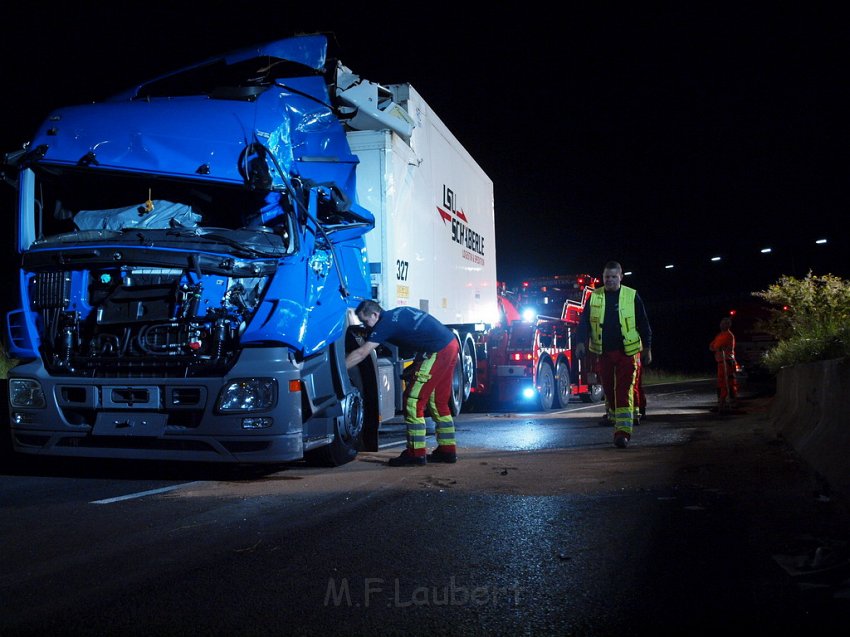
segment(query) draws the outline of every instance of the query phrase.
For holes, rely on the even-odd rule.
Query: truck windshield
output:
[[[205,183],[201,190],[196,183],[152,177],[96,173],[74,170],[38,170],[36,174],[33,219],[35,247],[56,244],[103,242],[131,242],[184,243],[188,237],[199,243],[215,243],[224,250],[280,256],[294,251],[292,217],[287,208],[287,200],[276,193],[260,193],[237,187]]]
[[[528,323],[515,322],[512,326],[509,339],[508,349],[513,350],[527,350],[532,349],[536,326]]]
[[[147,83],[139,87],[136,99],[198,95],[209,95],[219,97],[247,97],[272,84],[274,80],[292,77],[302,77],[320,74],[315,70],[296,62],[265,56],[261,56],[229,64],[224,60],[217,60],[172,74]]]

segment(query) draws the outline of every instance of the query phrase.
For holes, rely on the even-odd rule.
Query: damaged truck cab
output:
[[[358,343],[349,323],[352,307],[372,293],[364,236],[376,222],[355,196],[357,157],[351,152],[334,90],[342,66],[328,61],[325,36],[298,36],[219,57],[156,79],[101,102],[54,110],[23,150],[7,155],[3,173],[18,186],[19,307],[7,316],[8,353],[21,361],[8,375],[13,449],[27,454],[273,464],[303,458],[338,466],[377,442],[378,415],[374,387],[344,367],[344,354]]]

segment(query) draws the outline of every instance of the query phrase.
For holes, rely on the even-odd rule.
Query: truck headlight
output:
[[[217,408],[222,412],[230,412],[271,409],[276,403],[277,387],[275,380],[270,378],[247,378],[243,379],[236,379],[223,389],[219,397]]]
[[[38,381],[30,379],[9,379],[9,392],[10,402],[13,407],[45,408],[46,403],[42,387]]]

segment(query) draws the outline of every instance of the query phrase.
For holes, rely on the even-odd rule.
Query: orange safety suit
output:
[[[735,338],[730,329],[724,329],[717,334],[710,344],[709,349],[714,352],[715,360],[717,364],[717,379],[718,399],[720,407],[726,407],[731,402],[737,399],[738,390],[735,374],[736,370],[735,351]]]

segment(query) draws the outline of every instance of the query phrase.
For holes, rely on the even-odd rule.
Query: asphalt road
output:
[[[400,450],[401,426],[388,424],[381,438],[383,448],[336,469],[315,469],[297,464],[256,471],[143,463],[57,462],[4,455],[0,479],[0,635],[20,635],[601,635],[716,634],[722,631],[751,630],[774,635],[822,634],[850,621],[846,541],[850,523],[848,510],[775,433],[766,415],[769,397],[750,392],[736,413],[722,417],[710,411],[714,393],[709,382],[649,388],[649,418],[638,427],[628,450],[614,449],[609,428],[597,425],[602,406],[578,403],[548,414],[491,412],[461,415],[457,424],[462,456],[457,464],[391,469],[385,462]]]

